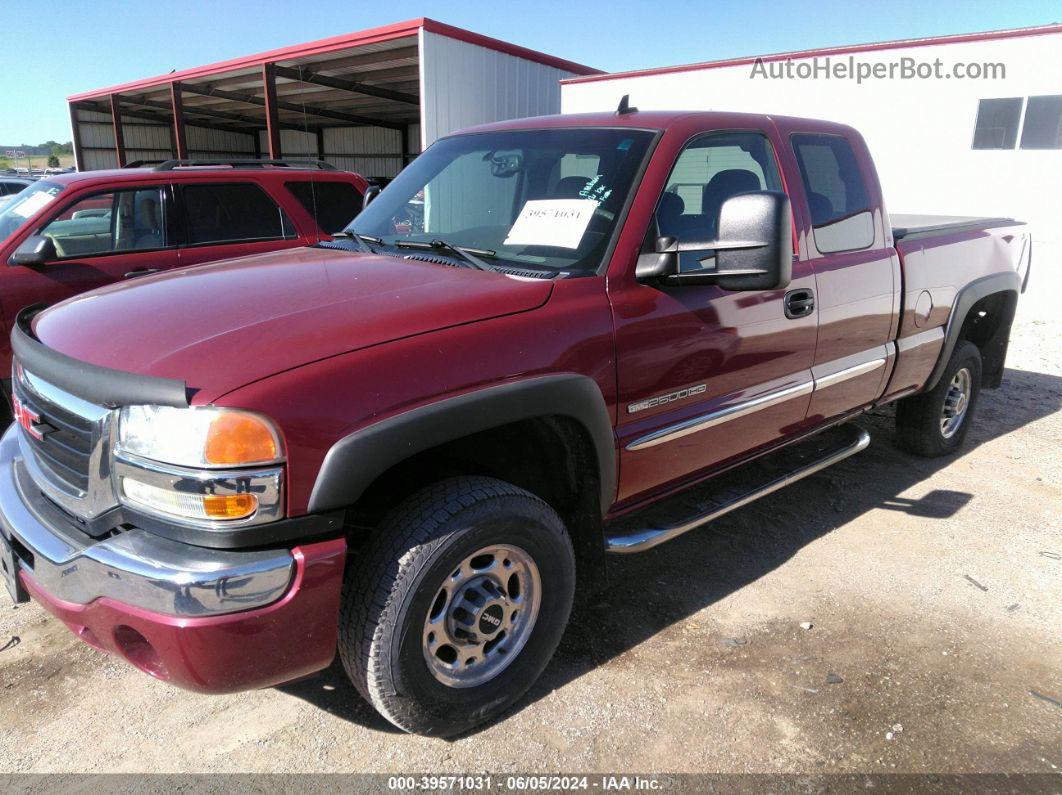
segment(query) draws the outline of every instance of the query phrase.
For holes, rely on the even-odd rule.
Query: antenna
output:
[[[619,116],[625,115],[631,113],[638,112],[638,108],[629,106],[629,94],[625,94],[621,99],[618,107],[616,111],[616,115]]]

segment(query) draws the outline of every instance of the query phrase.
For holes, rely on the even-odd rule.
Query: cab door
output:
[[[817,319],[814,301],[815,276],[808,263],[794,257],[792,282],[784,289],[746,292],[727,291],[715,286],[666,286],[635,282],[610,290],[616,329],[619,402],[617,424],[621,463],[618,503],[631,502],[695,478],[785,436],[803,425],[811,393]],[[685,240],[714,240],[720,207],[727,198],[743,192],[784,189],[775,154],[777,139],[765,132],[734,131],[704,134],[689,141],[678,155],[661,196],[649,232]],[[683,271],[704,267],[698,254],[682,254]]]
[[[823,423],[873,403],[882,393],[895,360],[895,339],[900,297],[899,260],[885,233],[881,196],[870,156],[857,132],[845,128],[825,129],[812,123],[793,121],[788,140],[802,181],[807,204],[809,261],[814,270],[819,316],[819,330],[813,368],[815,388],[808,415],[809,423]]]

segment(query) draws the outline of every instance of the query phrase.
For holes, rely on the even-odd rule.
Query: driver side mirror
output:
[[[759,191],[732,196],[723,203],[720,210],[717,239],[710,241],[677,241],[674,237],[662,236],[655,241],[654,252],[639,255],[635,277],[640,281],[659,281],[666,285],[695,285],[714,284],[726,290],[751,291],[784,288],[791,280],[793,248],[792,241],[792,223],[789,199],[783,192]],[[680,272],[680,254],[685,252],[706,252],[701,261],[715,258],[715,266],[694,271]]]
[[[50,237],[39,235],[34,235],[25,239],[12,254],[9,261],[10,266],[38,266],[57,259],[58,257],[54,242]]]

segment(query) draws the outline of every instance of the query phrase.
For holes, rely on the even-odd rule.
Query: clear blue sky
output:
[[[0,81],[0,145],[35,144],[51,139],[66,142],[70,137],[66,95],[256,52],[423,16],[610,71],[658,66],[806,48],[1037,25],[1062,20],[1062,4],[1055,0],[970,0],[963,2],[892,0],[871,4],[849,0],[698,2],[691,0],[526,0],[519,2],[492,0],[385,2],[381,0],[302,0],[293,3],[264,0],[58,0],[40,7],[24,1],[25,22],[17,12],[5,14],[4,76]],[[12,12],[17,0],[0,0]]]

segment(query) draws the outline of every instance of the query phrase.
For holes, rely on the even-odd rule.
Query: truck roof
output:
[[[777,122],[811,122],[823,131],[847,134],[855,131],[850,126],[830,121],[774,115],[716,111],[660,110],[642,111],[634,110],[622,114],[607,112],[551,115],[509,120],[476,126],[464,129],[459,133],[538,128],[588,127],[627,127],[641,129],[664,129],[680,125],[706,129],[762,125],[766,119]]]

